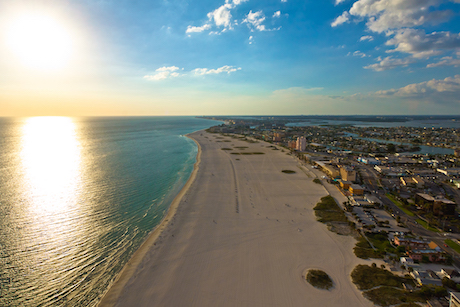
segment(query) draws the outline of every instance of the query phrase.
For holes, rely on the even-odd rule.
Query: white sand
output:
[[[278,150],[273,150],[265,143],[252,144],[226,137],[230,142],[221,142],[220,135],[197,132],[190,135],[201,145],[201,163],[190,188],[183,190],[184,197],[179,196],[168,218],[169,224],[163,226],[142,247],[135,255],[118,280],[101,302],[100,306],[331,306],[373,306],[351,282],[350,273],[357,264],[369,262],[356,258],[353,253],[354,239],[329,232],[324,224],[317,222],[312,208],[327,193],[323,186],[314,183],[297,165],[295,159]],[[331,291],[316,289],[306,282],[304,277],[306,270],[313,268],[324,270],[333,279],[335,286]],[[265,152],[265,155],[232,155],[231,152],[255,152]],[[296,174],[283,174],[282,169],[295,170]],[[249,146],[241,151],[232,146]],[[228,152],[220,149],[224,147],[234,149]]]

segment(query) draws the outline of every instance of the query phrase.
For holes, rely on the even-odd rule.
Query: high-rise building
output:
[[[301,151],[305,151],[306,145],[306,141],[305,137],[301,136],[302,137],[298,137],[296,143],[296,150]]]

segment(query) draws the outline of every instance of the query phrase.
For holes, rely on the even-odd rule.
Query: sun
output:
[[[38,12],[27,12],[16,16],[10,20],[7,30],[7,43],[10,50],[20,63],[24,66],[28,68],[46,71],[58,70],[64,68],[69,62],[72,56],[74,49],[74,45],[70,31],[66,28],[64,23],[50,15]]]

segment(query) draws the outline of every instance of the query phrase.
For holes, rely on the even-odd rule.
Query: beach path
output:
[[[155,242],[138,260],[136,266],[115,293],[109,292],[100,306],[281,306],[373,306],[351,282],[350,273],[357,264],[367,262],[355,257],[353,251],[355,240],[351,237],[338,235],[327,230],[325,225],[316,221],[313,207],[327,193],[323,186],[317,184],[298,167],[298,162],[281,150],[276,150],[265,142],[252,143],[226,136],[199,131],[189,135],[201,145],[201,160],[195,179],[181,200],[176,213]],[[334,288],[328,291],[315,288],[305,281],[305,272],[309,269],[320,269],[328,273],[334,283]],[[282,170],[292,170],[296,173],[283,173]]]

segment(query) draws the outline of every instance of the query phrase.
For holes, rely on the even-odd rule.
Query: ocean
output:
[[[95,306],[119,272],[149,234],[161,220],[168,207],[190,176],[196,159],[197,149],[196,144],[184,135],[222,122],[186,117],[104,117],[82,118],[56,117],[32,117],[28,118],[0,118],[0,306]]]

